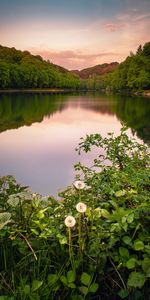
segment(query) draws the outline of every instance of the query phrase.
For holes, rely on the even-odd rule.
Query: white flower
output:
[[[74,184],[75,188],[81,190],[79,189],[84,189],[85,187],[85,183],[82,181],[75,181]]]
[[[85,204],[81,202],[79,202],[76,206],[76,208],[78,212],[83,213],[85,212],[87,208],[86,204]]]
[[[73,227],[74,226],[76,222],[75,218],[71,216],[68,216],[66,217],[64,222],[65,222],[66,227]]]

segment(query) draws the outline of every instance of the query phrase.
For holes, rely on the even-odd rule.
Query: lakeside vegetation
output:
[[[119,64],[115,62],[108,64],[107,63],[82,70],[69,71],[48,61],[43,60],[42,56],[36,55],[32,55],[27,51],[22,51],[11,48],[0,46],[0,89],[6,89],[13,88],[11,89],[48,88],[59,88],[79,90],[102,90],[118,92],[141,92],[144,90],[150,90],[150,42],[147,42],[142,48],[141,44],[134,55],[133,51],[123,62]]]
[[[20,186],[12,176],[0,177],[0,280],[1,293],[0,300],[33,300],[66,299],[75,300],[92,299],[115,300],[119,299],[140,300],[148,300],[150,293],[150,204],[149,200],[150,194],[150,159],[148,147],[138,143],[133,139],[129,139],[124,128],[122,128],[120,135],[116,137],[110,132],[105,139],[99,134],[92,134],[82,138],[77,150],[80,155],[81,151],[88,153],[94,146],[104,150],[104,155],[100,155],[91,163],[92,167],[90,168],[79,163],[75,167],[77,174],[75,183],[60,194],[60,201],[50,196],[44,197],[34,194],[25,187]]]

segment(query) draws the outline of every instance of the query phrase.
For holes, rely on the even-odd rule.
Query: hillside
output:
[[[119,63],[117,62],[114,62],[110,63],[106,63],[99,65],[101,64],[92,67],[86,68],[80,71],[76,70],[73,70],[71,71],[72,73],[77,75],[81,77],[80,78],[84,79],[88,79],[93,77],[96,76],[103,75],[109,73],[113,71],[118,67]]]
[[[37,55],[33,55],[28,51],[23,51],[17,50],[13,47],[14,48],[5,47],[0,45],[0,89],[7,88],[19,88],[17,89],[26,88],[71,88],[75,89],[79,87],[80,81],[77,75],[71,73],[64,68],[56,65],[44,60],[41,56]]]
[[[131,52],[129,56],[122,62],[114,72],[108,74],[103,76],[103,82],[101,82],[101,87],[107,89],[109,89],[115,91],[136,91],[134,92],[145,90],[150,90],[150,42],[148,42],[143,45],[139,45],[135,54]]]

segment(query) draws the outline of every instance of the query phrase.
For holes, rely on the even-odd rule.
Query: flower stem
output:
[[[74,262],[73,253],[72,242],[72,238],[71,229],[72,228],[68,227],[68,231],[69,245],[69,256],[72,267],[73,271],[74,269]]]

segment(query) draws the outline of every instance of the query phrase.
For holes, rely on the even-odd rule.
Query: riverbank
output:
[[[37,88],[33,89],[32,88],[28,89],[0,89],[0,93],[61,93],[70,92],[73,90],[69,89],[53,88]]]

